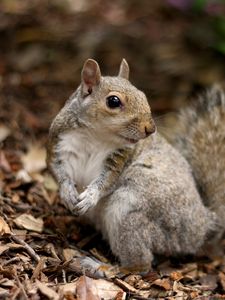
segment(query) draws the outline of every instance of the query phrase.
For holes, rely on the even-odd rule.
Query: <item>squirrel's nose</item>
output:
[[[155,132],[156,128],[155,123],[153,122],[150,124],[145,126],[145,131],[146,137],[147,137],[153,133]]]

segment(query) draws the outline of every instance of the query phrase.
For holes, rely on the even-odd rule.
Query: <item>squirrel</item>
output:
[[[76,215],[94,225],[108,242],[114,255],[118,257],[122,267],[143,272],[149,271],[155,254],[170,256],[190,254],[194,254],[205,245],[209,239],[223,232],[225,227],[225,119],[225,106],[224,93],[216,86],[197,100],[194,106],[183,110],[179,116],[180,130],[175,135],[171,144],[157,132],[147,97],[129,81],[129,66],[124,58],[120,65],[118,76],[102,76],[98,63],[90,58],[84,63],[81,75],[81,83],[52,122],[49,133],[47,156],[47,165],[58,183],[60,196],[68,208]]]

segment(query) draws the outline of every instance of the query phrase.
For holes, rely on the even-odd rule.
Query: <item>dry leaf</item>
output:
[[[181,272],[177,271],[178,272],[175,271],[170,274],[170,278],[175,281],[179,281],[184,277]]]
[[[89,250],[92,255],[100,261],[104,263],[109,263],[108,259],[103,256],[96,248],[93,248]]]
[[[44,283],[43,283],[38,280],[36,280],[36,284],[40,292],[49,299],[56,300],[58,300],[59,299],[59,295],[52,289],[49,287]]]
[[[44,186],[47,190],[52,191],[56,191],[58,190],[58,186],[56,182],[53,177],[48,174],[47,173],[44,177]]]
[[[0,235],[9,234],[11,234],[12,233],[8,225],[2,217],[0,217]]]
[[[5,289],[0,287],[0,299],[7,299],[7,298],[9,295],[10,294],[9,291]]]
[[[5,172],[9,172],[13,171],[11,169],[11,167],[6,157],[4,152],[2,151],[0,151],[0,168],[4,170]]]
[[[2,278],[0,281],[0,286],[7,287],[13,287],[14,285],[15,284],[13,280],[9,280],[8,278]]]
[[[24,168],[27,172],[32,173],[39,172],[45,169],[46,167],[46,150],[45,148],[41,148],[39,145],[35,144],[31,146],[30,147],[27,153],[22,156],[21,159],[23,163]]]
[[[45,257],[41,257],[40,260],[37,265],[34,271],[33,272],[32,279],[36,279],[40,276],[39,275],[43,269],[45,265],[46,259]]]
[[[172,287],[170,279],[166,278],[162,279],[158,279],[153,282],[152,285],[155,285],[166,290],[170,290]]]
[[[9,245],[0,245],[0,256],[2,254],[10,248]]]
[[[97,300],[101,299],[108,300],[115,299],[120,293],[121,299],[125,299],[125,292],[115,284],[104,279],[93,279],[86,276],[81,276],[78,281],[71,283],[65,285],[59,288],[65,292],[63,293],[70,292],[75,293],[75,289],[76,289],[76,293],[77,299],[82,300]]]
[[[109,300],[114,299],[117,295],[119,293],[123,292],[124,296],[125,294],[121,288],[120,288],[112,282],[110,282],[104,279],[93,279],[94,282],[96,286],[98,293],[98,297],[99,295],[100,299]]]
[[[6,139],[10,134],[11,133],[10,129],[6,126],[2,124],[0,124],[0,143]]]
[[[118,278],[115,278],[114,282],[119,286],[125,290],[125,291],[133,293],[138,294],[138,290],[134,288],[134,287],[122,280]]]
[[[66,261],[69,261],[75,257],[82,257],[82,254],[77,250],[69,248],[65,248],[64,250],[63,248],[63,256]]]
[[[70,293],[74,295],[75,295],[76,291],[76,288],[78,280],[76,280],[76,281],[68,283],[61,285],[60,284],[59,290],[60,294],[64,294],[64,295],[68,293]]]
[[[102,299],[98,296],[98,293],[96,287],[93,282],[93,279],[90,278],[85,276],[81,276],[77,283],[76,292],[76,294],[77,300],[98,300]]]
[[[41,233],[43,230],[43,226],[44,224],[43,219],[39,218],[35,218],[31,215],[27,214],[23,214],[21,215],[15,219],[14,220],[15,223],[18,227],[23,228],[28,230],[37,232]]]

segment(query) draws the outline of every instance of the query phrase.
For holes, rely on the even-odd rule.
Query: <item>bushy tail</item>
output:
[[[196,182],[205,205],[217,213],[222,223],[222,225],[225,229],[225,94],[218,86],[214,86],[198,98],[192,106],[186,108],[181,111],[178,120],[177,131],[174,137],[173,143],[187,159],[192,168]]]

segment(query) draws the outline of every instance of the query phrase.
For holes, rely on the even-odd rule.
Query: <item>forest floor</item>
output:
[[[97,258],[103,262],[117,263],[108,245],[93,228],[79,224],[74,216],[64,207],[59,198],[56,184],[46,168],[45,158],[49,124],[79,82],[82,63],[88,57],[95,57],[102,63],[104,72],[112,74],[118,66],[122,57],[126,57],[130,63],[132,81],[150,97],[152,109],[158,117],[181,106],[197,91],[215,82],[225,82],[224,67],[225,57],[204,46],[207,42],[206,38],[198,44],[197,38],[192,31],[194,25],[199,29],[198,33],[203,37],[207,18],[203,17],[201,21],[193,15],[185,14],[163,6],[162,1],[152,5],[151,10],[146,11],[145,6],[148,1],[143,1],[143,5],[134,6],[135,1],[130,1],[125,8],[119,5],[107,4],[107,9],[103,9],[100,1],[95,0],[92,4],[81,6],[82,1],[76,1],[76,7],[69,1],[68,7],[60,6],[60,1],[28,1],[9,1],[3,0],[0,4],[0,245],[0,299],[78,299],[82,300],[113,299],[119,300],[126,299],[225,299],[225,255],[177,258],[161,258],[151,272],[145,276],[130,274],[123,276],[115,271],[108,274],[106,279],[92,279],[74,264],[74,258],[85,255]],[[225,253],[225,239],[218,247]],[[150,41],[151,48],[146,41]]]

